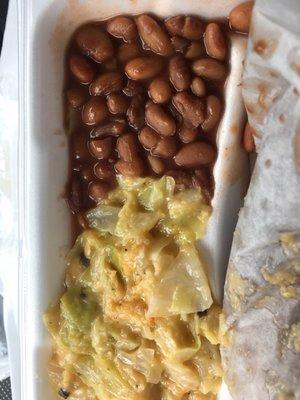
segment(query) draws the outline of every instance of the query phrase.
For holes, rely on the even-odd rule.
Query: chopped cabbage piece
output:
[[[212,299],[208,281],[196,250],[194,246],[190,245],[186,245],[181,247],[178,255],[175,259],[173,263],[169,265],[169,268],[163,271],[157,280],[157,285],[154,286],[152,295],[149,300],[149,304],[148,315],[153,317],[174,315],[183,313],[187,314],[208,309],[212,303]]]
[[[203,197],[200,191],[196,189],[190,189],[174,194],[167,202],[168,212],[168,216],[160,221],[160,227],[162,231],[177,237],[177,240],[181,243],[190,242],[188,243],[193,243],[204,235],[207,222],[211,212],[211,208],[204,202]]]
[[[199,319],[198,326],[198,332],[209,340],[211,344],[215,345],[220,344],[220,322],[221,308],[218,306],[213,304],[207,312],[207,314]]]
[[[201,348],[201,352],[195,355],[191,361],[198,371],[200,379],[199,382],[199,389],[202,393],[206,394],[210,392],[216,394],[221,384],[223,374],[221,366],[221,362],[219,348],[213,345],[207,340],[203,338]]]
[[[171,381],[174,382],[174,386],[170,388],[174,392],[180,395],[181,399],[186,394],[193,390],[197,390],[199,387],[199,377],[195,368],[191,365],[187,365],[183,363],[166,360],[164,363],[166,374]]]
[[[60,302],[61,304],[61,316],[64,321],[67,322],[70,327],[73,327],[83,332],[89,331],[91,324],[97,313],[98,306],[95,302],[91,301],[86,301],[81,297],[81,293],[76,289],[69,289],[62,297]]]
[[[115,233],[117,236],[122,237],[128,239],[138,239],[140,235],[147,233],[155,226],[162,216],[161,212],[149,212],[141,210],[136,198],[131,192],[127,197],[126,201],[119,214],[119,218],[116,226]]]
[[[114,234],[118,220],[118,217],[121,209],[122,208],[103,204],[87,212],[86,216],[88,221],[91,228],[95,228],[102,232],[107,232],[111,234]]]
[[[134,393],[129,385],[121,376],[114,363],[110,360],[100,355],[93,357],[82,357],[75,361],[74,365],[76,372],[80,374],[82,380],[92,386],[98,398],[102,398],[126,400],[130,399],[137,400],[138,398]]]
[[[163,210],[166,206],[167,202],[173,195],[175,187],[175,182],[173,178],[169,177],[163,177],[159,180],[152,180],[139,192],[138,199],[145,209],[153,211]]]
[[[171,318],[158,318],[156,324],[155,335],[155,339],[161,351],[166,358],[172,360],[183,362],[193,357],[198,351],[200,349],[201,343],[200,337],[192,332],[189,325],[178,317],[173,317]]]
[[[132,365],[128,365],[119,360],[116,356],[114,362],[123,379],[126,380],[133,390],[138,393],[143,393],[146,400],[147,396],[145,394],[149,385],[148,384],[144,375],[138,371],[133,368]]]
[[[47,312],[43,316],[43,321],[48,330],[51,334],[55,340],[57,336],[59,331],[60,321],[60,309],[59,305],[55,305],[57,306],[50,307]]]
[[[141,346],[139,349],[132,353],[121,351],[117,352],[117,359],[121,361],[122,363],[132,367],[134,370],[138,371],[144,375],[147,382],[155,384],[159,383],[160,379],[161,379],[162,367],[160,360],[155,354],[155,351],[151,348],[146,348],[145,346]]]

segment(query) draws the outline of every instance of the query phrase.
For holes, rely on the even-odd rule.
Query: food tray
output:
[[[21,372],[19,380],[19,365],[12,365],[13,389],[15,398],[25,400],[54,399],[55,395],[48,381],[47,366],[51,346],[48,334],[42,323],[42,314],[61,291],[64,266],[64,257],[70,245],[70,222],[68,209],[63,198],[63,193],[68,171],[68,161],[67,140],[64,134],[63,123],[62,93],[64,69],[64,50],[70,36],[78,26],[87,21],[107,18],[119,14],[137,14],[148,11],[163,17],[179,14],[193,14],[209,18],[223,18],[241,1],[173,0],[85,0],[18,0],[19,94],[19,127],[18,194],[19,266],[19,298],[20,356]],[[207,262],[215,298],[221,303],[225,273],[233,231],[248,182],[248,159],[240,144],[240,136],[246,118],[241,97],[241,76],[247,41],[245,37],[232,34],[231,71],[225,90],[226,109],[218,134],[219,157],[214,170],[216,185],[213,203],[214,210],[210,220],[207,235],[199,244]],[[220,399],[229,398],[221,393]]]

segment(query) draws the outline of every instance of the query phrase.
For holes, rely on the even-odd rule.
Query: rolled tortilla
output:
[[[264,2],[259,0],[256,4],[252,21],[252,31],[248,46],[248,54],[243,81],[243,94],[250,122],[257,134],[255,139],[258,155],[247,196],[240,214],[233,242],[225,285],[224,306],[224,342],[221,350],[226,382],[234,400],[300,399],[300,70],[296,69],[295,59],[297,51],[299,64],[300,34],[299,28],[300,2],[289,0],[285,6],[280,1]]]

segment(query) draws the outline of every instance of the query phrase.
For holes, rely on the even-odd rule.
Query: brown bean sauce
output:
[[[201,187],[208,203],[212,198],[214,187],[212,173],[214,162],[216,132],[224,107],[223,91],[225,79],[209,79],[194,72],[193,64],[195,60],[210,58],[205,49],[204,39],[206,26],[212,21],[204,21],[194,16],[202,27],[199,32],[190,32],[184,17],[178,26],[169,24],[176,35],[166,28],[165,21],[148,14],[139,20],[140,16],[135,17],[129,16],[125,28],[118,26],[118,19],[111,24],[117,17],[104,21],[88,23],[78,29],[72,37],[66,51],[65,88],[65,125],[69,136],[70,172],[67,187],[67,200],[73,216],[73,232],[75,236],[85,227],[84,212],[93,207],[116,186],[116,173],[122,173],[128,176],[154,176],[171,175],[175,178],[177,190],[192,187]],[[154,131],[153,148],[143,147],[139,139],[139,132],[146,126],[150,126]],[[221,113],[219,106],[215,125],[211,128],[211,106],[205,100],[212,95],[216,96],[221,102]],[[226,61],[216,61],[225,66],[228,74],[228,49],[227,24],[223,21],[217,21],[226,42]],[[191,87],[193,79],[198,76],[205,85],[202,96],[197,96],[195,88]],[[198,149],[207,149],[207,146],[199,146],[199,142],[204,142],[210,146],[210,158],[197,153]],[[124,140],[118,143],[118,138],[129,134],[135,136],[135,140]],[[185,96],[178,96],[179,101],[173,102],[173,95],[185,91]],[[151,28],[155,30],[147,37],[144,31]],[[135,78],[141,76],[145,79],[132,80],[128,76]],[[117,150],[122,145],[123,153],[119,155]],[[140,34],[147,38],[147,43],[142,41]],[[129,154],[125,160],[119,157],[123,154]],[[170,71],[170,66],[175,66],[176,70]],[[191,107],[195,107],[195,112],[191,114]],[[190,148],[193,156],[189,157]],[[180,156],[175,158],[180,150]],[[140,30],[138,34],[137,24]],[[188,147],[181,151],[184,146]]]

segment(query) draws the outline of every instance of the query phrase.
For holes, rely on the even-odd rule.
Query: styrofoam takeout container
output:
[[[79,25],[87,21],[107,18],[117,14],[138,14],[144,12],[151,12],[163,17],[179,14],[195,14],[207,18],[225,17],[240,0],[77,0],[18,0],[18,50],[19,66],[18,71],[19,129],[18,187],[19,289],[18,323],[20,336],[20,365],[16,361],[11,367],[14,396],[15,400],[50,400],[56,398],[47,378],[47,367],[51,346],[48,335],[42,323],[42,314],[61,291],[64,268],[64,257],[70,245],[69,211],[62,197],[63,188],[67,178],[68,166],[67,141],[63,131],[62,91],[64,68],[64,50],[70,36]],[[232,34],[231,71],[225,92],[226,108],[218,139],[219,157],[215,167],[216,192],[213,202],[214,209],[206,237],[199,245],[207,261],[214,296],[220,302],[232,236],[238,213],[248,182],[248,160],[240,145],[240,136],[245,117],[242,103],[240,86],[243,61],[246,47],[246,38]],[[8,322],[8,331],[13,332],[14,326]],[[9,343],[9,348],[17,350],[18,346]],[[229,398],[221,393],[220,399]]]

